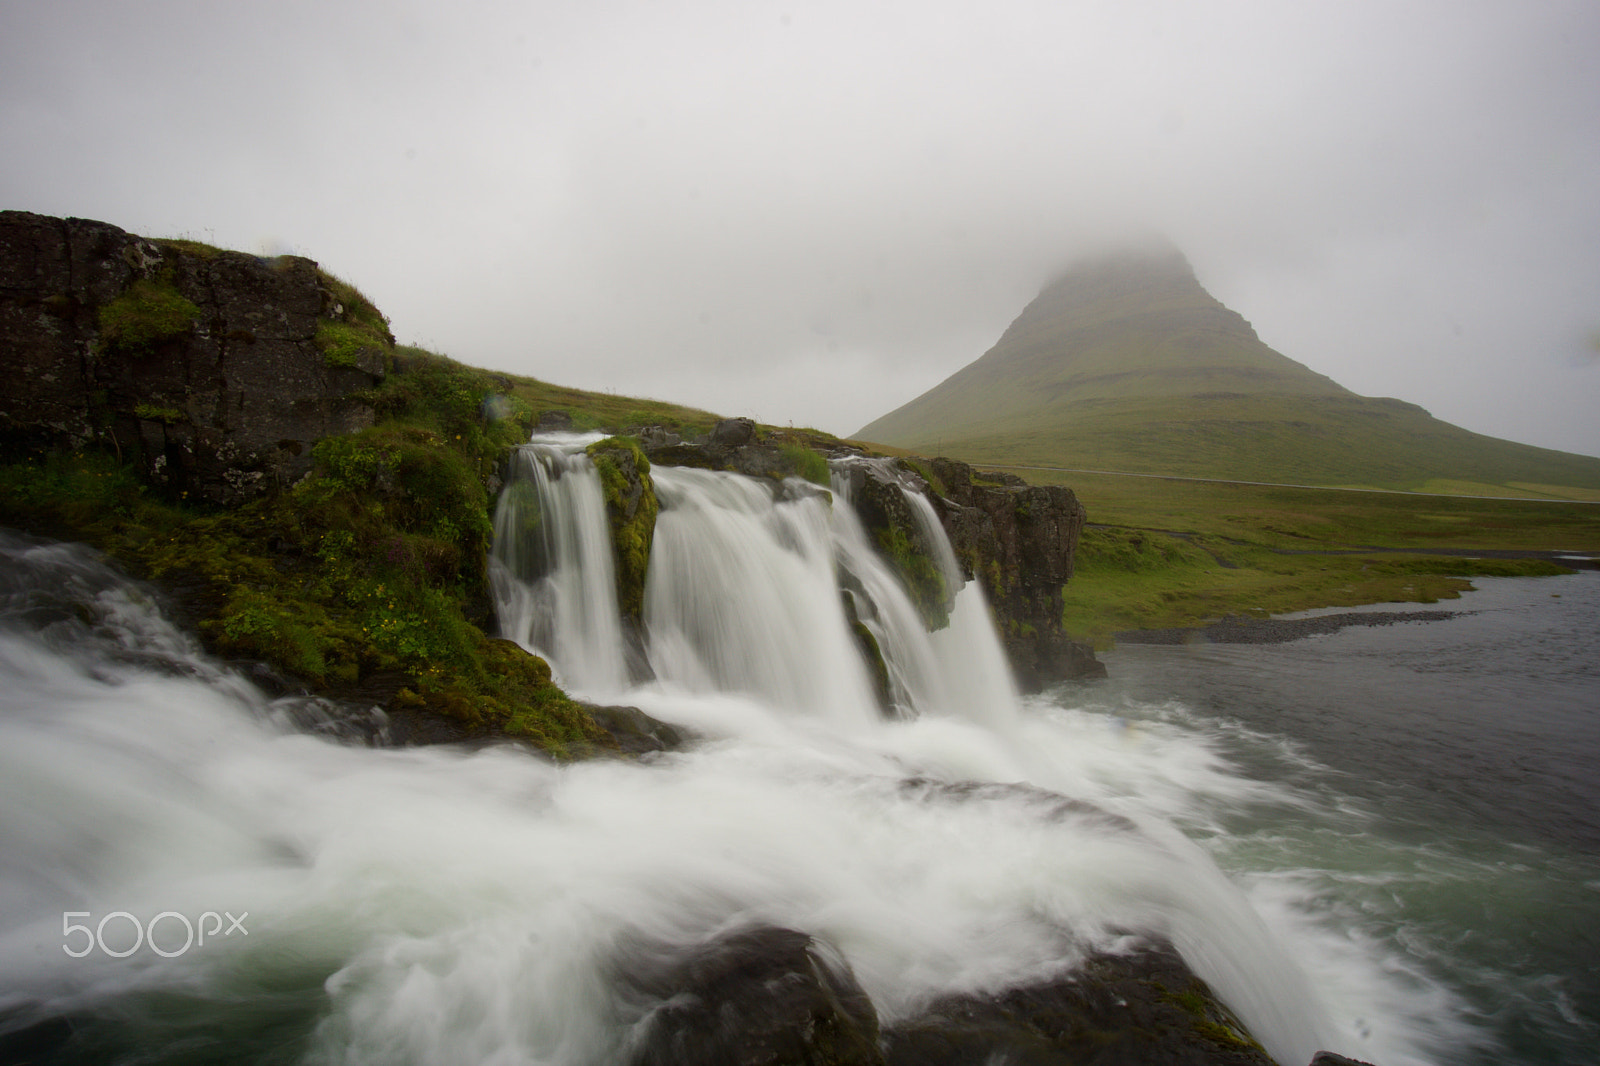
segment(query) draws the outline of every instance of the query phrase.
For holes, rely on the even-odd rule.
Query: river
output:
[[[1201,743],[1250,778],[1274,782],[1285,791],[1279,806],[1224,805],[1189,815],[1191,831],[1279,925],[1334,930],[1327,949],[1335,960],[1351,941],[1386,952],[1384,968],[1405,991],[1436,1001],[1434,1022],[1455,1019],[1463,1045],[1479,1048],[1453,1062],[1589,1063],[1600,1045],[1600,572],[1584,571],[1561,578],[1476,579],[1476,590],[1438,606],[1455,613],[1449,620],[1351,628],[1286,644],[1125,645],[1104,655],[1111,679],[1062,689],[1054,697],[1099,720],[1109,716],[1131,734],[1172,731]],[[1337,961],[1323,975],[1338,983]]]
[[[599,486],[578,442],[529,451],[526,476],[540,479],[540,516],[501,527],[550,532],[547,542],[497,546],[497,590],[507,631],[549,655],[574,690],[674,721],[698,738],[683,752],[561,766],[514,747],[395,749],[365,743],[382,719],[304,699],[271,699],[167,622],[158,600],[79,548],[4,537],[0,609],[0,1051],[13,1062],[605,1064],[627,1060],[653,1009],[616,986],[632,944],[690,944],[750,922],[800,929],[826,942],[892,1025],[944,994],[991,991],[1060,974],[1139,929],[1167,936],[1284,1066],[1296,1066],[1324,1046],[1384,1066],[1592,1061],[1600,887],[1593,814],[1596,576],[1484,583],[1448,622],[1351,630],[1282,646],[1125,647],[1106,656],[1113,677],[1022,700],[1011,686],[978,588],[960,592],[948,627],[930,635],[845,508],[803,484],[776,488],[712,472],[657,470],[661,503],[640,647],[595,648],[620,636],[604,553],[594,553]],[[840,577],[889,662],[895,713],[883,716],[839,599]]]

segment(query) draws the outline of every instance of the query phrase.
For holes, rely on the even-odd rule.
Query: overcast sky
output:
[[[1399,396],[1476,432],[1600,456],[1600,2],[1137,2],[870,0],[624,2],[0,0],[0,207],[101,219],[148,236],[186,236],[245,250],[304,253],[363,289],[391,318],[395,335],[481,366],[846,434],[917,395],[982,354],[1057,268],[1119,238],[1163,234],[1187,253],[1203,284],[1279,350],[1363,394]]]

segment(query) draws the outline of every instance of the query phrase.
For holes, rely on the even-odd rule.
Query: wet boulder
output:
[[[1275,1066],[1268,1055],[1167,942],[1151,940],[1130,953],[1098,953],[1062,977],[993,994],[956,995],[937,1000],[920,1013],[886,1028],[882,1040],[888,1066],[963,1066],[970,1063],[1003,1062],[1011,1066]]]
[[[699,944],[669,949],[634,944],[619,960],[621,983],[638,1017],[630,1031],[628,1062],[635,1066],[778,1066],[791,1063],[836,1066],[882,1066],[876,1011],[842,958],[823,943],[802,932],[773,926],[755,926],[717,935]]]

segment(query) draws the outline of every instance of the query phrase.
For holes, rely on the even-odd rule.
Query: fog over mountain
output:
[[[392,316],[395,334],[477,364],[846,433],[927,390],[992,346],[1010,320],[1067,262],[1135,237],[1160,233],[1184,251],[1208,291],[1252,322],[1264,343],[1362,395],[1400,397],[1477,433],[1600,455],[1600,146],[1593,119],[1600,111],[1600,7],[1585,2],[1214,3],[810,3],[345,2],[220,5],[183,0],[0,0],[0,207],[104,219],[136,232],[308,255],[357,284]]]
[[[1470,433],[1400,399],[1362,397],[1263,343],[1248,321],[1207,292],[1180,251],[1158,242],[1086,259],[1054,278],[1013,320],[992,348],[933,388],[858,430],[858,438],[976,463],[1442,492],[1591,499],[1600,486],[1600,460]]]

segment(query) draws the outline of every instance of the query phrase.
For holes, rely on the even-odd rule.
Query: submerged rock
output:
[[[685,744],[685,732],[679,728],[655,718],[634,707],[581,704],[598,726],[606,732],[615,743],[617,751],[625,755],[639,755],[654,752],[679,750]]]
[[[881,1028],[875,1008],[845,962],[823,942],[797,930],[754,925],[684,947],[632,944],[617,961],[627,1009],[636,1013],[627,1045],[631,1066],[775,1066],[788,1063],[863,1066],[967,1066],[973,1062],[1021,1066],[1275,1066],[1267,1054],[1166,940],[1142,940],[1131,952],[1097,952],[1057,978],[995,992],[944,996],[912,1015]],[[1331,1057],[1318,1060],[1334,1066],[1350,1061]]]

